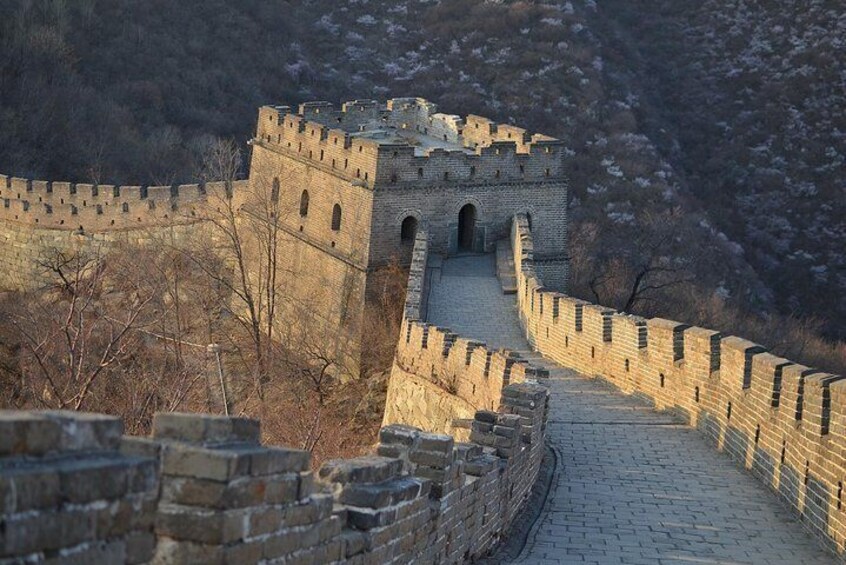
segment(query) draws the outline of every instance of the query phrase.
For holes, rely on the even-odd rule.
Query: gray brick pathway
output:
[[[665,413],[655,412],[646,402],[621,393],[602,381],[586,378],[527,351],[525,355],[550,369],[551,410],[548,430],[550,443],[559,458],[548,501],[518,563],[594,564],[791,564],[830,563],[836,562],[769,491],[713,448],[696,432]],[[492,258],[462,257],[444,261],[440,280],[434,282],[430,296],[429,321],[491,344],[521,350],[527,349],[517,321],[513,296],[503,296],[493,273]]]
[[[435,269],[431,280],[427,320],[436,325],[448,328],[462,336],[482,341],[492,348],[508,348],[514,350],[527,350],[529,346],[520,328],[514,295],[504,295],[501,286],[495,274],[495,254],[460,256],[443,261],[441,269]]]

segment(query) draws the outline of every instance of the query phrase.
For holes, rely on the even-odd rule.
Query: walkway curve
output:
[[[468,256],[445,260],[433,277],[429,298],[429,322],[496,346],[513,349],[550,370],[549,384],[551,399],[547,438],[558,455],[558,468],[545,507],[517,563],[646,564],[833,564],[836,560],[766,488],[707,444],[703,437],[668,413],[655,411],[645,400],[623,394],[605,381],[587,378],[531,352],[520,330],[514,297],[502,294],[494,274],[492,256]]]

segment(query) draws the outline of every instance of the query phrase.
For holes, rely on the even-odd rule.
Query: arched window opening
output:
[[[403,244],[411,244],[415,239],[418,227],[418,220],[413,216],[408,216],[402,221],[401,228],[401,240]]]
[[[303,190],[300,201],[300,217],[306,217],[308,213],[309,205],[309,195],[307,190]]]
[[[272,202],[276,203],[279,199],[280,187],[280,182],[278,178],[274,178],[272,186],[271,198]]]
[[[331,229],[334,231],[338,231],[341,229],[342,211],[340,204],[335,204],[333,208]]]

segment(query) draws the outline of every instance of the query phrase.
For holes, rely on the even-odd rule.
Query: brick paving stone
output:
[[[495,273],[495,254],[479,255],[464,255],[445,260],[440,271],[434,273],[430,285],[427,321],[436,325],[448,328],[462,336],[485,342],[491,349],[506,348],[514,350],[525,350],[529,347],[518,321],[516,301],[513,295],[505,295]]]

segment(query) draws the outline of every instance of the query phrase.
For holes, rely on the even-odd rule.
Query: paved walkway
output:
[[[505,295],[495,274],[495,254],[460,256],[444,261],[440,269],[435,268],[431,279],[428,310],[428,321],[437,325],[448,328],[461,336],[481,340],[494,349],[505,348],[516,350],[529,350],[529,345],[520,329],[517,313],[516,301],[513,295]]]
[[[444,262],[440,280],[433,279],[428,320],[497,346],[510,346],[550,369],[551,408],[549,418],[549,441],[558,456],[558,464],[546,505],[518,562],[523,563],[662,564],[786,564],[831,563],[836,561],[762,485],[704,442],[702,437],[667,414],[653,411],[645,402],[621,393],[607,383],[583,377],[528,351],[517,321],[513,296],[495,295],[499,289],[489,257],[461,257]]]

